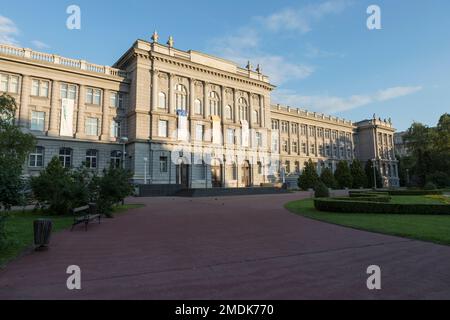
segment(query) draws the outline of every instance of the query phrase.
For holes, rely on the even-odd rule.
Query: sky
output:
[[[175,41],[175,47],[182,50],[196,50],[231,60],[244,67],[249,59],[255,68],[258,63],[276,87],[272,95],[272,102],[337,116],[357,122],[372,117],[390,118],[398,130],[406,130],[414,120],[433,127],[442,114],[450,110],[450,0],[297,0],[291,1],[243,0],[215,1],[211,0],[171,1],[111,1],[58,0],[22,1],[0,0],[0,42],[111,66],[137,39],[150,40],[153,31],[157,30],[163,43],[172,35]],[[65,26],[69,15],[65,12],[70,5],[78,5],[81,11],[81,30],[70,30]],[[381,29],[370,30],[367,26],[369,5],[377,5],[381,13]]]

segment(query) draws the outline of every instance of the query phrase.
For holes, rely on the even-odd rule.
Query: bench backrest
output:
[[[74,208],[72,209],[72,213],[76,214],[77,213],[89,210],[90,207],[87,205],[88,206],[77,207],[79,208]]]

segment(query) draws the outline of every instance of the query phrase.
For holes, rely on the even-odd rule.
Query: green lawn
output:
[[[48,218],[52,220],[53,224],[53,232],[57,232],[61,230],[68,229],[73,223],[73,216],[51,216],[45,215],[40,212],[24,211],[26,212],[18,211],[10,213],[10,214],[6,222],[6,230],[9,241],[7,248],[0,251],[0,266],[1,266],[8,262],[28,248],[32,247],[33,241],[33,221],[40,218]],[[123,206],[119,206],[114,209],[114,214],[120,214],[134,208],[144,207],[143,205],[135,204],[127,204]]]
[[[392,235],[432,242],[441,244],[450,245],[450,216],[428,215],[397,215],[375,214],[353,214],[331,213],[317,211],[314,207],[313,200],[310,199],[291,202],[285,205],[287,209],[294,213],[310,218],[326,222],[369,231]],[[393,201],[412,203],[418,203],[420,197],[406,197],[407,199],[403,197],[393,197]],[[424,201],[437,201],[432,199],[428,199]]]
[[[391,196],[392,200],[391,199],[391,203],[406,204],[424,204],[422,203],[429,204],[441,204],[442,202],[438,200],[431,198],[427,196]]]

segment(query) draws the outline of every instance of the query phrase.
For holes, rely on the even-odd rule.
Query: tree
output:
[[[321,182],[322,182],[329,188],[336,188],[337,184],[331,169],[329,168],[324,168],[321,173],[320,178]]]
[[[306,163],[305,161],[305,166],[299,178],[299,182],[298,183],[299,187],[303,190],[313,189],[318,181],[319,177],[316,170],[316,166],[312,161],[310,158]]]
[[[29,153],[35,148],[35,139],[33,135],[22,132],[21,128],[16,124],[15,115],[17,107],[14,98],[8,95],[4,94],[0,96],[0,207],[9,210],[11,206],[21,204],[23,197],[24,182],[21,177],[22,173],[22,167],[27,158]]]
[[[369,188],[375,187],[374,182],[374,171],[371,160],[367,160],[365,167],[365,171],[367,179],[367,185],[365,185]],[[383,187],[382,178],[378,168],[377,166],[375,169],[376,186],[377,188],[381,188]]]
[[[345,161],[339,161],[336,168],[334,175],[337,182],[339,188],[351,188],[352,186],[352,176],[347,162]]]
[[[367,177],[362,165],[360,161],[355,159],[350,165],[350,170],[352,178],[352,187],[356,189],[365,187],[367,184]]]

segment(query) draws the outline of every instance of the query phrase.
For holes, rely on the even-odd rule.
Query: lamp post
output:
[[[374,190],[378,189],[377,188],[376,175],[376,159],[374,159],[376,158],[372,159],[373,174],[374,184]]]
[[[128,143],[128,138],[126,137],[121,137],[120,139],[120,143],[122,143],[122,148],[123,146],[122,153],[122,168],[125,169],[125,162],[126,146],[127,141]]]
[[[146,157],[144,157],[144,182],[145,186],[147,183],[147,166],[148,158]]]

